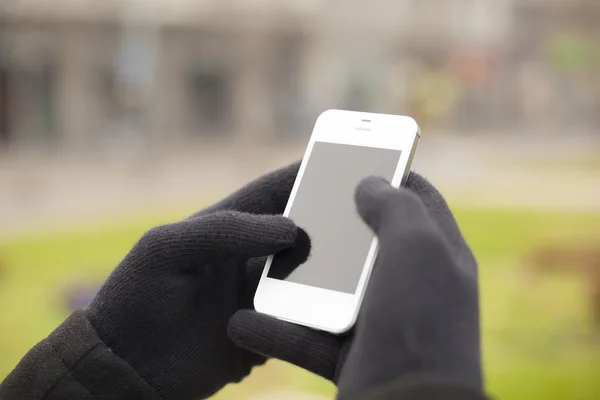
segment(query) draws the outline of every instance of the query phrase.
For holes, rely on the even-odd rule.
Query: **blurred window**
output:
[[[56,111],[54,98],[56,90],[56,69],[54,63],[47,61],[37,65],[24,68],[17,68],[13,73],[15,84],[15,95],[17,98],[17,105],[16,114],[18,118],[19,134],[24,135],[34,141],[41,141],[44,143],[49,144],[56,141],[57,137],[56,120]]]
[[[198,134],[204,136],[227,134],[227,130],[231,117],[230,82],[228,76],[224,72],[211,70],[197,67],[192,70],[187,79],[188,96],[190,103],[190,124],[193,131]]]
[[[8,145],[11,139],[10,134],[9,107],[9,72],[7,66],[3,63],[0,62],[0,147]]]
[[[310,130],[310,126],[303,126],[306,108],[301,95],[301,73],[300,68],[302,64],[303,38],[299,36],[292,36],[280,38],[275,51],[275,55],[272,66],[273,70],[271,77],[271,85],[273,92],[273,103],[276,128],[275,130],[277,134],[286,136],[291,135],[307,134]]]

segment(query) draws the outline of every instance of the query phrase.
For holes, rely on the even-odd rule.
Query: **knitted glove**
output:
[[[235,346],[227,336],[226,329],[229,318],[238,310],[252,308],[253,296],[264,265],[264,257],[276,252],[285,262],[281,264],[290,271],[305,260],[311,247],[307,235],[290,220],[279,215],[284,209],[298,169],[298,163],[257,180],[215,205],[183,221],[154,228],[144,235],[106,281],[85,313],[100,337],[114,353],[129,363],[146,382],[164,399],[192,399],[209,397],[228,383],[239,381],[248,374],[253,366],[264,362],[265,358]]]
[[[360,183],[355,194],[359,214],[379,238],[380,248],[377,261],[364,300],[352,345],[338,380],[338,399],[353,399],[359,394],[387,385],[399,378],[415,380],[417,376],[437,382],[439,377],[478,389],[482,386],[480,348],[479,311],[476,263],[441,195],[423,179],[413,181],[422,193],[430,194],[421,198],[405,189],[397,190],[380,178],[367,178]]]
[[[249,310],[238,311],[229,322],[229,335],[237,345],[261,355],[282,359],[342,385],[352,391],[386,379],[389,374],[394,376],[426,368],[442,372],[447,366],[449,356],[458,368],[465,368],[469,379],[475,381],[480,379],[479,329],[476,261],[464,240],[451,212],[441,194],[421,176],[411,172],[406,184],[406,189],[397,190],[379,181],[367,180],[358,188],[357,197],[360,213],[380,237],[381,248],[355,331],[343,336],[337,336],[292,324]],[[406,198],[412,202],[409,209],[404,203]],[[424,334],[416,339],[412,333]],[[435,258],[422,258],[428,254]],[[443,272],[436,276],[438,268]],[[347,357],[349,366],[345,367]]]

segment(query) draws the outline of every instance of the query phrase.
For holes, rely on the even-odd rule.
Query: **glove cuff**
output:
[[[84,399],[109,398],[143,399],[160,400],[158,395],[137,373],[131,366],[112,352],[100,338],[82,310],[77,310],[46,338],[30,350],[6,379],[0,390],[0,398],[38,398],[41,392],[43,398],[48,400],[61,399],[68,397]]]

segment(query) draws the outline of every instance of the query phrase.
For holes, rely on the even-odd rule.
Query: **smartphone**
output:
[[[378,114],[339,110],[327,110],[318,117],[283,215],[289,217],[311,237],[311,254],[308,260],[286,276],[277,274],[277,256],[268,258],[254,298],[255,310],[297,324],[333,333],[340,334],[350,330],[355,323],[368,280],[376,258],[378,247],[378,240],[357,213],[354,198],[355,189],[363,178],[373,175],[387,179],[396,188],[405,182],[420,138],[420,130],[414,119],[406,116]]]

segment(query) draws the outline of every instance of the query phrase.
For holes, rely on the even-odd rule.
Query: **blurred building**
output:
[[[547,38],[547,30],[536,31],[538,42],[529,41],[531,19],[556,2],[556,10],[587,4],[584,16],[600,15],[594,1],[436,0],[344,0],[128,0],[6,0],[0,8],[0,146],[76,149],[92,149],[101,144],[132,140],[146,144],[185,143],[195,140],[227,140],[270,141],[307,135],[316,115],[324,109],[336,107],[412,114],[425,124],[463,130],[500,129],[530,124],[537,114],[549,111],[552,94],[524,101],[519,89],[529,85],[542,94],[541,87],[555,84],[547,64],[527,51]],[[546,72],[550,77],[540,83],[535,80]]]

